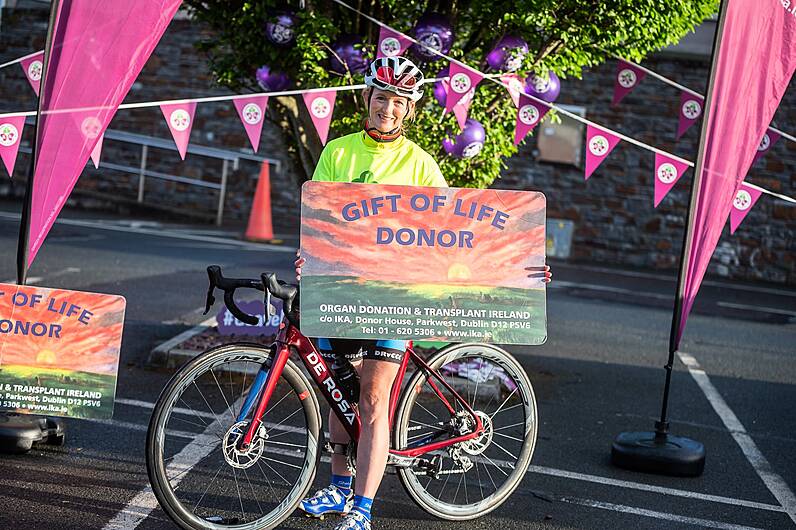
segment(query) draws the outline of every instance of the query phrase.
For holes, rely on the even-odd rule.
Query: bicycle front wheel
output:
[[[163,391],[154,409],[147,436],[146,458],[150,482],[161,507],[182,528],[192,530],[256,530],[273,528],[289,516],[311,487],[317,465],[321,420],[318,402],[306,378],[291,361],[286,364],[263,418],[263,422],[247,451],[240,451],[236,442],[245,434],[250,418],[238,422],[238,416],[258,371],[271,357],[270,350],[260,345],[240,343],[210,349],[189,362],[175,374]]]
[[[534,450],[537,431],[537,408],[532,386],[524,370],[512,356],[500,348],[485,344],[461,344],[443,348],[427,362],[471,407],[484,426],[484,433],[476,438],[423,456],[437,459],[439,464],[435,472],[410,467],[398,469],[399,479],[410,497],[422,508],[434,516],[449,520],[467,520],[483,516],[501,505],[517,487],[527,471]],[[445,432],[450,438],[462,432],[470,432],[474,425],[471,416],[453,396],[439,384],[434,385],[456,409],[452,414],[436,394],[425,371],[418,370],[405,387],[398,408],[392,445],[398,449],[416,448],[440,439]]]

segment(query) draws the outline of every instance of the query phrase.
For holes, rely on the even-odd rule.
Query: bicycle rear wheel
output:
[[[524,370],[510,354],[495,346],[484,344],[461,344],[443,348],[427,362],[472,408],[486,428],[480,437],[425,455],[439,459],[438,475],[434,475],[413,467],[398,469],[399,478],[406,491],[417,504],[433,516],[449,520],[466,520],[480,517],[500,506],[517,487],[527,471],[535,445],[537,430],[537,408],[532,386]],[[398,407],[393,436],[393,447],[400,449],[416,447],[471,431],[473,424],[470,416],[442,385],[436,384],[457,411],[452,415],[433,391],[424,372],[418,369],[405,387]]]
[[[218,529],[253,530],[273,528],[290,515],[312,484],[317,464],[321,421],[318,402],[306,378],[290,360],[286,365],[263,418],[263,425],[256,434],[248,451],[240,453],[235,443],[246,431],[250,417],[238,423],[237,417],[260,367],[271,358],[271,351],[261,345],[238,343],[210,349],[189,362],[177,372],[162,392],[154,409],[147,436],[146,458],[150,482],[161,507],[181,528],[193,530]]]

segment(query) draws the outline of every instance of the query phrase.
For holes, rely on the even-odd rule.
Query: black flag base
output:
[[[618,435],[612,444],[611,459],[612,463],[618,467],[636,471],[677,476],[698,476],[703,473],[705,462],[705,449],[703,444],[692,439],[676,436],[663,432],[623,432]]]
[[[45,443],[51,445],[63,445],[65,440],[65,430],[63,421],[59,419],[9,413],[1,413],[0,418],[0,453],[24,453],[30,450],[34,443]]]

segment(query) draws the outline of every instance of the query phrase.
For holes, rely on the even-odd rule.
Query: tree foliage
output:
[[[543,74],[552,69],[562,78],[580,78],[585,69],[599,64],[616,55],[639,61],[649,53],[676,42],[718,9],[718,0],[685,0],[674,2],[663,0],[479,0],[439,1],[387,0],[349,0],[349,4],[399,31],[409,33],[416,20],[426,12],[436,12],[451,18],[456,41],[449,55],[486,72],[485,57],[495,42],[505,34],[519,35],[528,42],[530,51],[519,72],[523,77],[532,72]],[[332,42],[343,33],[360,35],[368,57],[374,57],[380,27],[331,0],[294,0],[291,4],[270,0],[187,0],[195,18],[208,24],[214,32],[199,45],[207,53],[217,82],[236,91],[260,91],[254,73],[261,64],[288,73],[295,88],[327,87],[362,83],[362,76],[337,74],[329,69]],[[478,87],[468,115],[484,124],[488,138],[479,156],[465,160],[447,156],[441,146],[442,139],[459,130],[453,115],[444,115],[427,85],[425,96],[418,105],[418,116],[407,135],[437,159],[449,184],[464,187],[487,187],[498,177],[506,158],[517,152],[513,139],[516,111],[506,91],[500,85],[484,80]],[[321,148],[300,98],[279,97],[272,106],[273,117],[283,125],[308,177],[311,173]],[[329,138],[358,130],[366,111],[358,91],[339,91]],[[292,9],[298,17],[297,38],[294,46],[283,48],[272,45],[264,36],[264,24],[276,11]],[[427,77],[433,76],[447,64],[443,60],[420,65]]]

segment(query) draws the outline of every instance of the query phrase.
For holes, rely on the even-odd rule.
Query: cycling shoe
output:
[[[343,515],[349,513],[353,505],[353,493],[346,496],[335,485],[330,485],[323,489],[318,491],[311,497],[306,498],[299,503],[299,508],[309,516],[318,518],[322,518],[327,515],[334,515],[338,514]]]
[[[353,510],[344,517],[334,528],[334,530],[371,530],[371,522],[366,516],[357,510]]]

